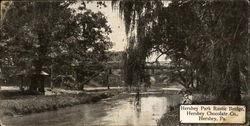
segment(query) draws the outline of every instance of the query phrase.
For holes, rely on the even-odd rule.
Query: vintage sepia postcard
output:
[[[249,39],[250,25],[250,4],[248,0],[2,0],[0,4],[1,15],[0,22],[0,126],[208,126],[250,126],[250,43]]]

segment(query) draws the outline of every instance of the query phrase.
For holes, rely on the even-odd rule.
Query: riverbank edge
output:
[[[214,125],[227,126],[238,126],[240,125],[226,124],[180,124],[179,121],[179,109],[180,103],[179,105],[173,106],[171,106],[171,108],[169,112],[165,113],[161,119],[157,121],[157,126],[210,126]],[[194,94],[194,96],[192,102],[193,102],[195,106],[195,104],[203,104],[207,105],[212,104],[214,99],[210,96],[198,94]],[[246,124],[242,124],[239,126],[249,126],[250,120],[250,109],[248,109],[246,114],[247,118],[247,122]],[[247,108],[249,108],[250,104],[248,101],[250,101],[250,96],[247,96],[242,99],[242,102],[246,104]]]
[[[34,113],[38,113],[48,111],[52,111],[56,110],[60,108],[70,107],[71,106],[83,104],[88,104],[97,102],[103,99],[104,99],[117,95],[121,92],[116,91],[114,92],[99,92],[95,94],[71,94],[55,95],[45,96],[43,95],[31,96],[19,99],[11,99],[1,100],[0,107],[0,117],[7,116],[17,116],[26,115]]]

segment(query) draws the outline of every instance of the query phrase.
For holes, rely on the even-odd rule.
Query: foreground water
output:
[[[104,100],[100,102],[93,104],[88,104],[80,105],[72,107],[69,107],[55,111],[33,114],[24,116],[16,117],[7,117],[3,118],[2,123],[7,126],[78,126],[101,125],[127,125],[131,126],[146,125],[157,125],[157,121],[162,117],[164,113],[168,112],[171,106],[177,105],[180,101],[179,96],[175,95],[168,95],[166,96],[152,96],[142,97],[139,99],[132,97],[122,99],[114,100]]]

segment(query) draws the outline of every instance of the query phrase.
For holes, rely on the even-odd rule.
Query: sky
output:
[[[119,10],[115,9],[112,9],[111,2],[112,1],[105,1],[105,5],[106,3],[107,7],[97,7],[97,4],[95,0],[94,2],[86,3],[86,8],[92,10],[93,12],[97,12],[99,11],[103,13],[106,16],[108,23],[112,30],[112,32],[109,36],[113,44],[113,47],[109,50],[112,51],[123,51],[126,49],[127,43],[124,20],[123,22],[122,18],[119,15]],[[160,54],[154,54],[148,58],[147,61],[154,61],[154,59]],[[73,4],[73,8],[78,8],[80,4],[80,2],[74,5]],[[163,61],[165,60],[165,56],[163,56],[159,58],[159,61]],[[164,6],[168,6],[169,2],[164,2]]]
[[[118,10],[116,10],[112,9],[111,2],[112,1],[105,1],[107,7],[97,7],[97,3],[95,2],[88,3],[86,6],[87,6],[87,9],[89,9],[93,11],[93,12],[97,12],[99,11],[103,13],[107,18],[108,24],[111,28],[112,29],[112,33],[109,36],[112,42],[113,42],[113,46],[112,49],[109,50],[114,51],[124,51],[126,47],[127,43],[125,30],[125,26],[123,21],[119,15],[119,14]]]

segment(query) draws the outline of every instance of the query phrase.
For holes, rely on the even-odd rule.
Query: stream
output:
[[[165,113],[169,111],[170,106],[174,106],[180,103],[180,97],[177,95],[172,95],[158,96],[151,95],[147,96],[143,96],[138,99],[133,96],[127,98],[112,100],[113,99],[108,99],[92,104],[86,104],[63,108],[56,111],[45,112],[22,116],[16,117],[3,117],[2,123],[7,126],[78,126],[101,125],[127,125],[131,126],[144,125],[157,125],[157,122]]]

